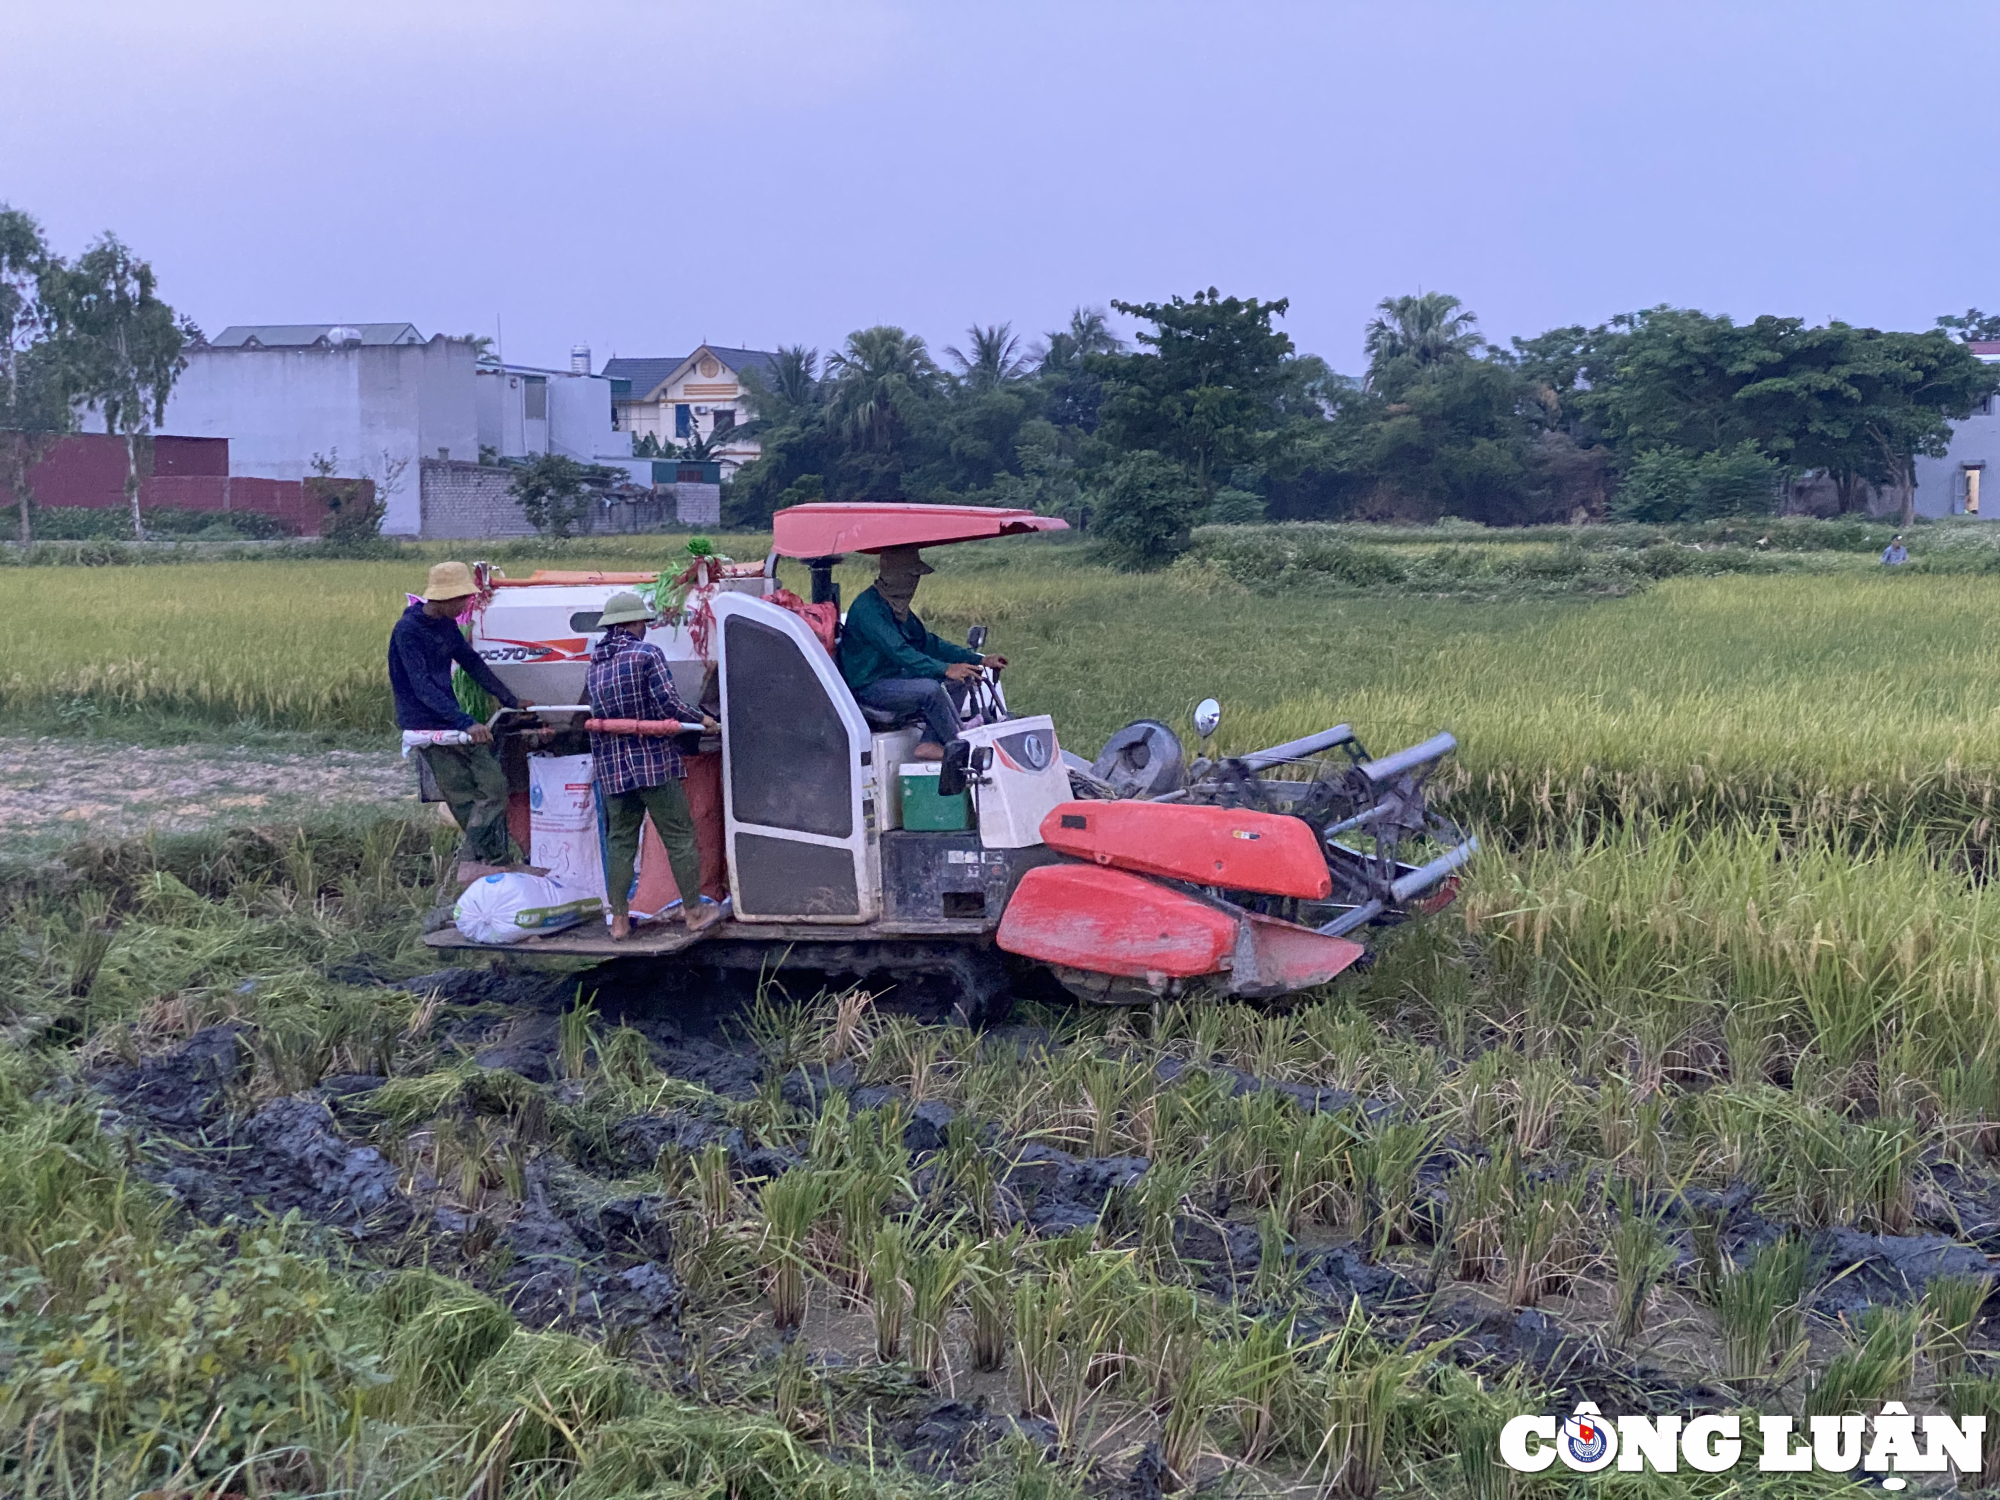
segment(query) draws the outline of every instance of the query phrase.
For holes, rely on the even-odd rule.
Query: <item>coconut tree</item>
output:
[[[827,368],[830,377],[829,416],[846,441],[856,448],[885,452],[894,449],[910,429],[919,407],[935,394],[941,375],[922,338],[894,326],[882,325],[850,333],[842,349],[828,357]]]
[[[958,367],[958,380],[973,391],[990,390],[1026,376],[1030,361],[1021,354],[1021,339],[1012,332],[1010,323],[1003,322],[985,327],[974,325],[967,329],[969,353],[949,345],[944,351]]]
[[[1073,311],[1067,328],[1045,334],[1031,353],[1040,370],[1051,374],[1080,368],[1082,361],[1089,356],[1122,353],[1125,347],[1123,340],[1111,331],[1104,309],[1078,307]]]
[[[803,345],[780,347],[771,369],[748,368],[741,373],[742,382],[749,395],[749,429],[760,430],[803,422],[820,402],[819,351]]]
[[[1431,365],[1474,354],[1484,341],[1477,330],[1477,316],[1464,308],[1459,298],[1442,293],[1436,292],[1382,299],[1378,306],[1378,314],[1366,324],[1365,346],[1372,368],[1378,370],[1391,360],[1408,356],[1420,365]]]

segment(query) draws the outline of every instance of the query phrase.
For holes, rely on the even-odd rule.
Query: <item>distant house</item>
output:
[[[478,460],[479,446],[475,394],[475,351],[472,343],[439,335],[426,339],[412,323],[234,325],[186,351],[187,364],[171,395],[160,430],[185,436],[227,438],[231,475],[297,481],[309,475],[315,455],[336,456],[339,475],[374,478],[386,500],[385,533],[417,536],[423,531],[422,478],[424,463]]]
[[[1915,461],[1916,513],[1930,518],[1973,513],[1984,519],[2000,519],[2000,490],[1982,490],[1982,479],[1989,467],[2000,474],[2000,415],[1994,398],[1989,398],[1967,418],[1954,424],[1950,449],[1944,458],[1918,457]],[[2000,365],[2000,341],[1973,341],[1967,347],[1988,366]]]
[[[750,369],[769,380],[778,364],[775,353],[703,344],[689,354],[678,358],[612,358],[601,373],[610,379],[615,425],[634,440],[650,435],[666,449],[742,425],[752,413],[741,376]],[[724,478],[759,455],[759,444],[748,438],[725,442],[715,453]]]
[[[586,463],[630,459],[630,442],[615,430],[610,380],[589,373],[589,351],[579,346],[580,360],[573,355],[571,367],[563,370],[505,363],[492,354],[482,355],[476,368],[477,437],[481,454],[498,458],[524,458],[552,452]]]

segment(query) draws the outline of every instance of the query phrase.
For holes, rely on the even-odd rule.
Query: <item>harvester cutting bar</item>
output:
[[[1404,902],[1437,884],[1469,862],[1478,850],[1477,837],[1468,837],[1463,843],[1396,880],[1391,887],[1391,894],[1398,903]]]
[[[1372,899],[1362,905],[1352,908],[1340,916],[1316,929],[1321,936],[1338,937],[1367,924],[1382,914],[1386,908],[1384,902],[1378,899]]]
[[[1306,758],[1354,741],[1355,736],[1350,726],[1341,724],[1309,736],[1256,752],[1241,758],[1241,765],[1250,772],[1256,772],[1284,762]]]
[[[1330,839],[1340,834],[1400,813],[1402,809],[1401,801],[1392,797],[1367,808],[1355,815],[1324,830],[1323,837]]]
[[[1381,758],[1361,763],[1359,769],[1373,782],[1379,783],[1437,760],[1454,751],[1458,745],[1453,735],[1441,733],[1428,740]]]

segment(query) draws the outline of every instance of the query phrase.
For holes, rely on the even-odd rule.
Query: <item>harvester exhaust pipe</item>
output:
[[[1457,740],[1449,733],[1440,733],[1430,739],[1385,757],[1362,763],[1359,768],[1372,782],[1382,782],[1440,759],[1457,749]]]

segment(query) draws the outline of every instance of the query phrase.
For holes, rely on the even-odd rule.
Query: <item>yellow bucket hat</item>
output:
[[[462,562],[450,561],[435,564],[429,571],[424,598],[427,603],[460,598],[476,594],[478,590],[469,567]]]

